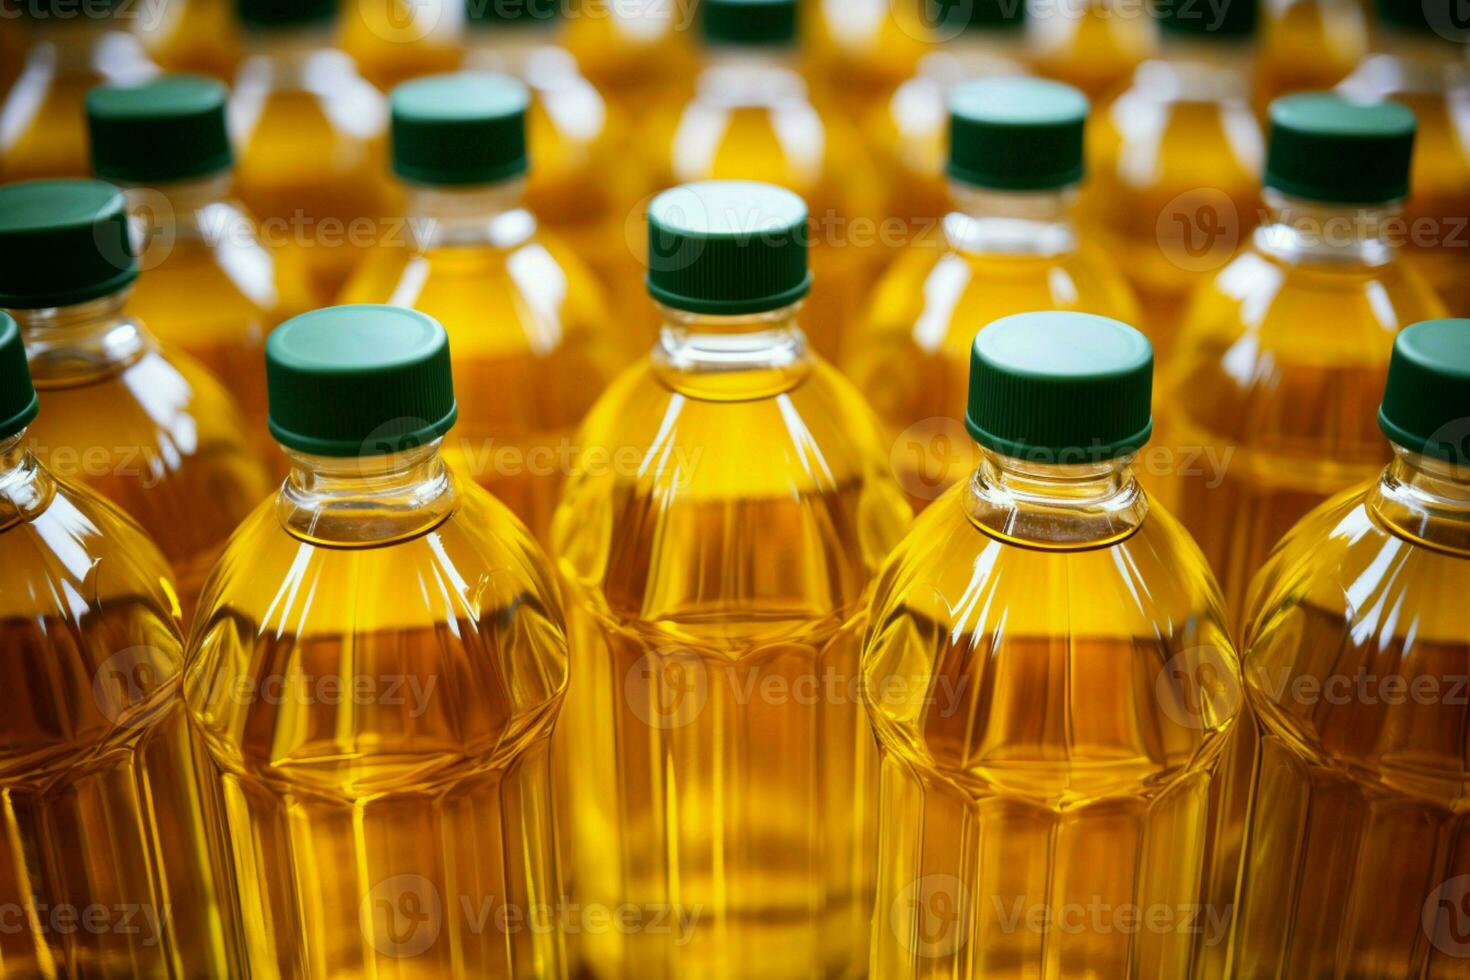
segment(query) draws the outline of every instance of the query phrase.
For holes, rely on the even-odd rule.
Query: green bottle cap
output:
[[[780,47],[794,44],[797,37],[797,3],[793,0],[704,0],[700,10],[702,35],[706,43],[715,45]]]
[[[555,22],[559,14],[559,0],[465,0],[465,10],[466,22],[470,24],[529,26],[549,25]]]
[[[287,448],[317,455],[337,457],[375,456],[415,448],[441,437],[454,425],[457,415],[447,336],[441,324],[424,313],[383,304],[325,308],[292,318],[271,331],[266,344],[270,431]]]
[[[1254,36],[1257,27],[1259,0],[1222,0],[1218,3],[1205,2],[1205,0],[1153,0],[1154,13],[1160,29],[1174,35],[1187,36],[1201,39],[1238,40]]]
[[[93,171],[101,178],[137,184],[153,184],[204,177],[226,171],[234,164],[227,130],[225,111],[228,94],[226,87],[213,79],[191,75],[169,75],[135,86],[106,85],[91,89],[86,98]]]
[[[1033,78],[993,78],[972,80],[955,88],[950,97],[950,153],[947,171],[952,178],[972,186],[1002,190],[1038,190],[1060,188],[1080,182],[1084,173],[1083,155],[1084,127],[1090,104],[1081,92],[1063,83]]]
[[[14,319],[0,311],[0,439],[7,439],[22,431],[37,416],[39,404],[31,379],[21,333]]]
[[[1353,102],[1333,94],[1309,93],[1281,97],[1270,105],[1271,132],[1265,172],[1265,185],[1289,195],[1320,202],[1372,204],[1398,200],[1408,196],[1416,123],[1414,112],[1399,103],[1387,101],[1372,103]]]
[[[398,85],[390,94],[393,172],[413,184],[456,186],[490,183],[523,174],[528,170],[526,124],[529,96],[526,86],[511,76],[486,72],[462,72],[419,79]]]
[[[1398,333],[1390,364],[1384,398],[1379,414],[1380,428],[1390,441],[1409,450],[1461,465],[1470,465],[1470,319],[1443,319],[1415,324]]]
[[[796,302],[809,293],[812,278],[808,268],[807,206],[798,195],[776,186],[751,181],[707,181],[678,186],[657,196],[648,207],[649,254],[648,291],[657,302],[678,309],[699,314],[742,315],[778,309]]]
[[[1049,311],[1014,315],[993,322],[979,332],[972,350],[967,429],[982,446],[1005,455],[1044,463],[1071,464],[1102,461],[1133,453],[1146,444],[1152,433],[1151,409],[1153,352],[1149,341],[1132,326],[1101,316],[1071,312]]]
[[[121,191],[109,184],[91,180],[38,180],[0,187],[0,308],[37,309],[74,305],[114,293],[130,285],[137,278],[138,270],[129,235],[126,200]]]
[[[235,0],[238,19],[249,28],[268,28],[305,26],[329,23],[335,20],[339,11],[339,0]]]
[[[1026,0],[925,0],[925,10],[932,19],[937,37],[950,38],[964,31],[1012,31],[1024,28],[1026,23]]]

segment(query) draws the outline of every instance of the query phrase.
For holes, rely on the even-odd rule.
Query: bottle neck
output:
[[[23,336],[33,382],[37,388],[69,387],[94,381],[113,374],[131,364],[152,346],[152,340],[139,321],[127,315],[124,310],[129,290],[125,289],[96,300],[64,307],[9,311],[16,320]]]
[[[440,246],[490,246],[507,249],[520,245],[533,236],[536,230],[535,217],[522,205],[527,182],[522,176],[491,184],[458,187],[447,187],[411,184],[405,184],[407,231],[415,248],[421,251]]]
[[[335,47],[335,26],[331,24],[316,24],[299,27],[247,31],[245,37],[246,56],[241,66],[239,84],[246,87],[259,86],[275,90],[295,90],[316,91],[324,87],[332,78],[355,74],[355,66],[350,56]]]
[[[1210,103],[1247,102],[1250,90],[1252,46],[1246,42],[1219,39],[1211,40],[1172,36],[1165,32],[1158,57],[1146,61],[1136,70],[1131,91],[1136,95],[1160,102],[1174,103],[1185,102]]]
[[[1148,510],[1148,500],[1134,475],[1129,458],[1093,463],[1057,464],[1029,461],[981,449],[981,461],[966,488],[964,498],[968,518],[982,531],[1003,542],[1042,550],[1071,551],[1105,547],[1126,539],[1142,525]]]
[[[698,96],[705,103],[733,107],[772,105],[792,101],[805,101],[808,93],[807,87],[798,70],[796,53],[789,48],[780,46],[762,47],[718,46],[708,50],[706,66],[695,83]]]
[[[1368,496],[1368,505],[1373,514],[1392,532],[1412,543],[1463,557],[1470,557],[1470,467],[1429,457],[1395,446],[1395,458]]]
[[[458,500],[454,482],[440,452],[440,441],[406,451],[372,456],[336,458],[285,450],[292,467],[277,496],[276,513],[283,528],[299,539],[310,544],[334,547],[381,547],[414,538],[435,528],[451,515]]]
[[[146,185],[120,183],[128,199],[129,210],[135,230],[143,239],[143,265],[150,268],[149,252],[155,248],[164,248],[176,242],[216,242],[235,239],[242,235],[253,242],[255,235],[253,226],[229,196],[233,178],[232,170],[202,178]]]
[[[1077,247],[1077,236],[1073,221],[1073,209],[1076,196],[1075,188],[1033,192],[1003,191],[977,187],[952,180],[949,191],[955,209],[943,220],[946,237],[954,249],[967,253],[1030,256],[1055,256],[1074,252]]]
[[[538,22],[527,24],[470,24],[465,33],[466,53],[466,67],[477,70],[498,71],[525,78],[534,51],[555,45],[556,36],[553,28]]]
[[[1285,263],[1362,266],[1380,266],[1393,261],[1397,254],[1394,237],[1400,214],[1399,202],[1358,205],[1318,202],[1292,197],[1266,189],[1267,220],[1254,233],[1254,241],[1260,251]]]
[[[26,431],[22,431],[8,438],[0,438],[0,532],[32,519],[45,510],[54,496],[56,487],[54,480],[26,447]]]
[[[696,314],[661,306],[664,323],[652,355],[653,370],[662,382],[679,394],[710,401],[743,401],[771,397],[796,388],[810,371],[812,362],[805,336],[796,320],[801,303],[754,315],[720,316]]]

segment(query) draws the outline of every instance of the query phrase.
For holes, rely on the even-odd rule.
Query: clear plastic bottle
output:
[[[877,211],[877,180],[857,128],[838,116],[821,114],[809,98],[807,85],[796,69],[797,5],[795,0],[705,0],[698,6],[708,56],[691,101],[679,109],[658,114],[651,120],[648,138],[658,155],[655,184],[663,187],[702,180],[751,180],[784,186],[806,200],[813,222],[811,260],[816,282],[803,321],[814,350],[835,361],[865,290],[884,257],[877,226],[868,226]]]
[[[1208,555],[1236,617],[1242,612],[1248,584],[1272,548],[1301,517],[1325,499],[1379,471],[1388,458],[1373,417],[1396,332],[1408,324],[1442,315],[1442,305],[1393,245],[1396,206],[1408,190],[1415,119],[1407,109],[1391,102],[1365,106],[1328,95],[1301,94],[1280,99],[1272,107],[1272,139],[1265,180],[1271,211],[1246,250],[1196,296],[1180,337],[1178,355],[1164,386],[1161,443],[1171,455],[1162,494]]]
[[[1403,207],[1404,243],[1413,262],[1428,279],[1455,316],[1470,316],[1470,277],[1465,274],[1470,247],[1470,63],[1465,60],[1470,29],[1447,20],[1430,23],[1425,12],[1438,8],[1446,19],[1453,5],[1439,7],[1406,0],[1381,0],[1376,50],[1339,86],[1343,96],[1360,101],[1391,99],[1408,105],[1418,118],[1412,192]]]
[[[238,152],[235,189],[243,203],[262,223],[262,237],[278,256],[288,280],[306,282],[317,305],[333,302],[363,254],[386,234],[383,218],[399,212],[387,176],[387,108],[383,96],[358,73],[350,57],[332,45],[338,0],[235,0],[245,30],[247,53],[232,91],[229,118],[232,140]]]
[[[1259,177],[1265,143],[1249,97],[1257,0],[1233,0],[1217,9],[1191,0],[1165,0],[1155,5],[1164,40],[1159,55],[1138,66],[1127,89],[1097,111],[1089,131],[1089,181],[1082,200],[1084,222],[1108,248],[1137,290],[1143,309],[1142,329],[1150,336],[1162,364],[1167,365],[1181,317],[1191,291],[1227,262],[1259,219]]]
[[[630,217],[653,187],[646,159],[627,119],[582,73],[575,57],[557,42],[558,8],[557,0],[464,0],[469,17],[465,63],[468,69],[501,72],[518,77],[531,91],[532,101],[527,123],[530,155],[534,163],[526,190],[526,204],[542,223],[573,248],[600,279],[617,314],[616,327],[635,341],[637,350],[644,350],[651,338],[632,325],[647,322],[647,304],[642,285],[643,268],[629,240]],[[638,106],[641,117],[648,107]]]
[[[302,315],[278,327],[268,342],[272,428],[293,460],[291,475],[242,525],[210,579],[188,649],[184,696],[209,754],[204,766],[222,816],[220,851],[240,896],[242,931],[252,975],[310,978],[421,976],[564,978],[549,746],[567,675],[566,641],[554,572],[521,523],[482,489],[453,477],[438,449],[456,414],[443,328],[422,313],[387,307],[339,307]]]
[[[20,324],[43,412],[28,431],[26,447],[57,476],[89,485],[143,525],[173,567],[187,619],[199,587],[232,530],[265,494],[265,476],[251,449],[243,418],[225,388],[189,358],[160,348],[143,324],[125,311],[128,292],[138,273],[129,242],[125,196],[113,186],[94,181],[34,181],[0,188],[0,308],[8,309]]]
[[[864,119],[864,133],[873,150],[884,194],[884,218],[898,218],[908,223],[908,238],[932,237],[933,224],[950,210],[945,174],[948,157],[949,95],[956,85],[971,79],[1025,74],[1025,5],[1007,0],[980,0],[967,9],[952,10],[950,17],[935,28],[944,40],[942,45],[923,56],[915,74],[897,86],[891,97],[880,103]]]
[[[1140,488],[1129,463],[1149,437],[1152,353],[1143,335],[1120,323],[1084,314],[1050,312],[1012,316],[985,327],[976,340],[967,426],[982,449],[975,474],[925,511],[885,565],[875,589],[862,662],[865,699],[882,748],[879,871],[870,975],[888,980],[937,976],[1084,977],[1171,980],[1196,976],[1229,923],[1229,908],[1212,897],[1212,808],[1223,748],[1237,714],[1239,689],[1216,684],[1239,674],[1218,588],[1200,552],[1180,525]]]
[[[179,696],[183,659],[176,599],[166,561],[137,526],[91,492],[56,478],[26,448],[26,426],[38,411],[19,331],[11,318],[0,312],[0,664],[0,787],[4,794],[5,861],[0,862],[0,896],[8,918],[0,946],[7,977],[218,978],[237,976],[231,932],[233,898],[214,875],[209,856],[206,812],[192,757],[187,713]]]
[[[523,204],[528,162],[526,131],[527,90],[511,76],[464,72],[405,83],[392,94],[394,169],[406,183],[408,210],[403,242],[386,244],[370,254],[342,296],[346,303],[389,303],[421,310],[442,321],[453,343],[456,387],[460,394],[460,425],[446,443],[446,455],[462,473],[489,489],[545,540],[559,487],[571,467],[576,427],[628,357],[618,339],[595,278],[566,246],[539,230],[537,218]]]
[[[873,877],[876,758],[855,686],[860,633],[871,575],[908,523],[909,510],[890,474],[881,429],[853,388],[807,348],[796,317],[809,280],[804,247],[805,207],[789,191],[749,182],[713,182],[680,187],[657,197],[650,208],[650,289],[668,321],[651,359],[619,379],[592,412],[581,433],[582,456],[556,516],[554,539],[573,617],[572,685],[558,731],[574,904],[633,909],[655,928],[586,931],[578,938],[583,967],[604,980],[655,977],[796,978],[851,976],[862,970]]]
[[[941,243],[917,242],[897,259],[874,291],[868,313],[852,338],[843,367],[887,426],[897,478],[918,510],[975,469],[973,445],[952,417],[968,391],[969,360],[975,327],[1015,313],[1071,308],[1127,321],[1137,318],[1137,306],[1126,281],[1099,250],[1079,242],[1071,217],[1075,189],[1083,177],[1083,131],[1089,103],[1081,93],[1061,83],[1037,79],[992,79],[967,82],[952,93],[949,160],[953,207],[944,220]]]
[[[1027,24],[1030,59],[1038,72],[1074,85],[1095,101],[1114,95],[1142,63],[1156,54],[1159,42],[1156,24],[1143,8],[1126,0],[1081,0],[1074,2],[1037,5],[1049,15],[1032,17]]]
[[[101,83],[138,83],[157,71],[136,39],[113,17],[82,16],[77,4],[60,0],[26,0],[19,12],[0,15],[0,25],[7,36],[21,42],[13,50],[8,44],[0,54],[21,58],[20,74],[0,104],[0,183],[42,178],[84,177],[89,174],[84,98],[89,89]]]
[[[89,93],[87,102],[94,173],[126,190],[132,214],[147,236],[139,260],[144,271],[128,297],[125,312],[140,319],[164,345],[187,354],[228,385],[245,416],[261,460],[279,469],[285,464],[266,428],[264,337],[281,320],[312,305],[304,283],[283,283],[273,257],[259,241],[256,223],[230,195],[233,160],[224,118],[228,91],[219,82],[199,76],[174,75],[133,87],[101,87]]]
[[[1381,476],[1344,493],[1307,516],[1277,549],[1255,583],[1244,665],[1246,699],[1253,708],[1261,746],[1242,794],[1249,800],[1249,850],[1241,885],[1231,978],[1451,977],[1463,973],[1466,942],[1465,788],[1470,781],[1464,750],[1467,709],[1464,695],[1470,651],[1463,614],[1470,576],[1470,320],[1419,323],[1398,335],[1380,419],[1395,456]]]

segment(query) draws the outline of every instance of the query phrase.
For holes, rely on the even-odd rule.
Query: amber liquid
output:
[[[202,735],[223,828],[216,859],[232,871],[242,910],[240,926],[254,975],[319,978],[416,977],[556,978],[566,973],[560,931],[563,915],[553,828],[549,739],[565,680],[565,641],[554,580],[531,540],[503,507],[467,484],[448,517],[409,538],[358,544],[301,538],[283,528],[275,500],[258,509],[234,540],[204,598],[191,645],[185,698]]]
[[[1034,65],[1039,73],[1064,81],[1080,89],[1096,103],[1116,93],[1137,66],[1154,53],[1158,43],[1156,27],[1148,16],[1137,16],[1123,0],[1088,0],[1083,4],[1058,5],[1056,12],[1042,21],[1028,24]]]
[[[138,22],[136,31],[149,57],[165,71],[207,74],[227,82],[233,78],[242,53],[242,45],[235,14],[235,4],[229,0],[171,0],[162,7],[162,17],[147,17]]]
[[[1216,684],[1238,671],[1209,569],[1180,527],[1154,504],[1133,534],[1078,548],[1039,546],[992,536],[970,522],[962,484],[928,508],[890,559],[877,586],[863,667],[869,710],[883,748],[879,867],[870,975],[885,978],[1181,978],[1202,976],[1207,961],[1223,957],[1231,911],[1221,874],[1212,808],[1222,751],[1238,707],[1238,689]]]
[[[343,303],[399,303],[426,312],[446,326],[453,356],[459,422],[445,441],[446,456],[462,472],[491,491],[545,541],[561,483],[571,470],[577,426],[627,357],[609,329],[609,318],[598,286],[584,266],[557,241],[536,236],[513,247],[442,245],[417,254],[409,249],[384,249],[371,255],[343,296]]]
[[[557,737],[564,782],[574,902],[639,909],[647,928],[577,937],[583,968],[601,978],[796,978],[853,976],[862,973],[872,888],[876,753],[854,685],[868,578],[907,520],[907,510],[887,475],[877,429],[855,394],[823,363],[801,362],[794,368],[707,374],[638,368],[623,377],[593,413],[582,433],[586,446],[637,446],[633,467],[590,470],[569,482],[554,533],[573,613],[572,687]]]
[[[51,481],[44,473],[36,480],[45,509],[0,531],[0,741],[0,784],[6,845],[0,852],[0,903],[7,921],[0,933],[0,970],[14,977],[195,978],[235,976],[227,893],[213,878],[201,794],[191,752],[187,716],[178,697],[183,656],[178,631],[177,606],[164,560],[131,522],[92,495]]]
[[[1279,551],[1264,575],[1246,663],[1246,689],[1257,719],[1260,747],[1250,760],[1248,854],[1241,889],[1233,978],[1344,978],[1454,977],[1462,974],[1468,939],[1463,875],[1467,873],[1464,732],[1470,713],[1466,706],[1467,647],[1461,598],[1470,587],[1470,563],[1463,552],[1441,552],[1392,533],[1360,491],[1314,513]]]

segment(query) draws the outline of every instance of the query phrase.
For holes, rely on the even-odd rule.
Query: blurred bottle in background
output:
[[[1332,88],[1353,70],[1367,53],[1369,41],[1368,20],[1361,0],[1261,0],[1261,21],[1253,96],[1259,113],[1264,116],[1271,103],[1280,96],[1301,91],[1318,91]]]
[[[494,4],[523,6],[536,0],[342,0],[340,46],[353,60],[364,77],[384,91],[410,78],[453,70],[459,63],[464,20],[463,7],[467,3],[473,7]]]
[[[801,29],[806,61],[806,74],[824,107],[829,105],[855,122],[867,118],[902,82],[914,76],[921,58],[943,31],[944,24],[955,4],[934,3],[929,0],[809,0],[800,4]]]
[[[233,80],[243,53],[241,34],[233,0],[154,0],[150,3],[134,5],[150,15],[136,19],[134,29],[150,58],[168,72],[205,74],[227,82]]]
[[[573,5],[564,27],[564,43],[583,71],[618,111],[631,119],[640,119],[653,107],[664,101],[682,101],[687,96],[698,65],[693,21],[700,4],[665,0],[558,0]],[[516,0],[480,0],[512,7]]]
[[[1030,59],[1038,72],[1074,85],[1096,102],[1115,94],[1128,80],[1139,65],[1156,53],[1159,41],[1157,26],[1147,4],[1123,0],[1032,0],[1033,13],[1028,19]]]

